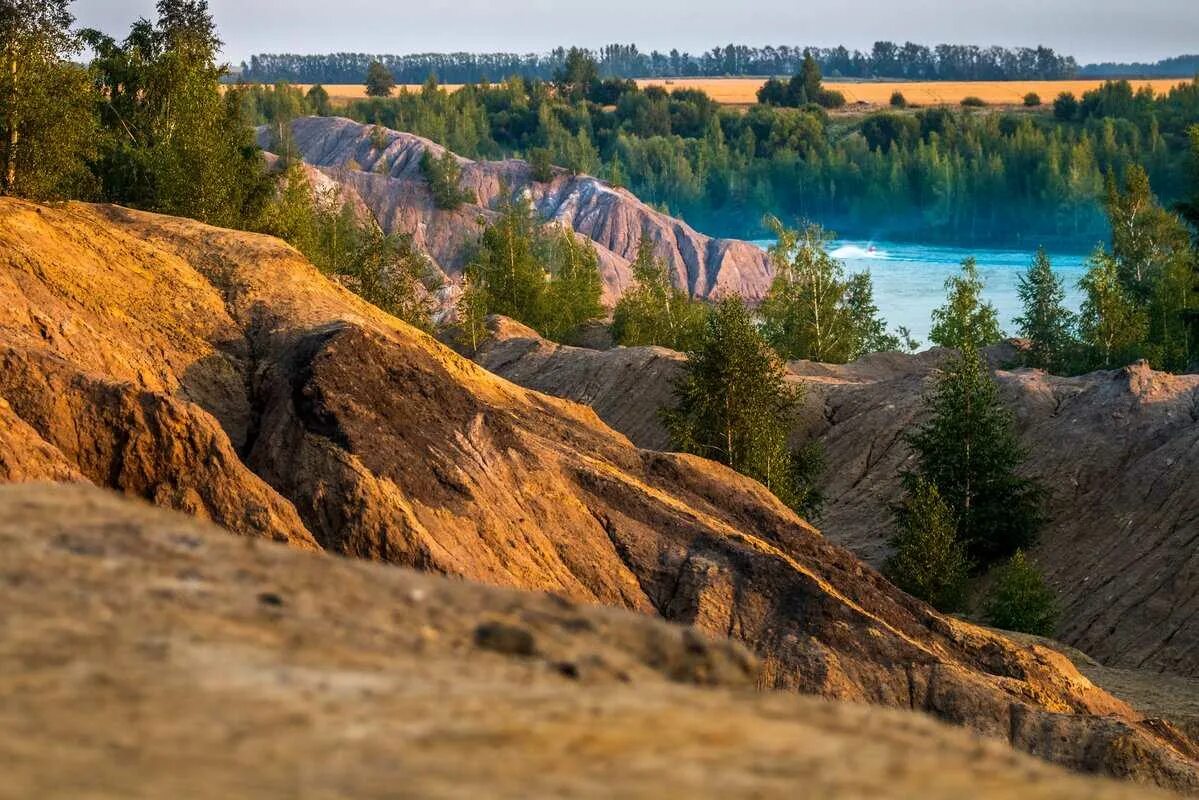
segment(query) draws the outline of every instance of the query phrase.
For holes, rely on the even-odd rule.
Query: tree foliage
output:
[[[240,98],[235,90],[221,96],[217,83],[224,70],[215,61],[220,44],[205,0],[158,0],[158,21],[138,20],[123,43],[93,31],[85,35],[96,54],[92,67],[101,96],[99,155],[93,167],[104,198],[147,209],[192,218],[227,227],[238,227],[257,214],[270,192],[270,183],[248,129],[242,124]]]
[[[367,68],[364,81],[365,93],[368,97],[389,97],[392,93],[396,84],[395,80],[390,71],[385,65],[378,61],[372,61]]]
[[[929,339],[935,344],[945,347],[976,350],[1001,341],[1003,334],[999,327],[997,312],[992,304],[982,301],[984,282],[978,271],[976,261],[972,258],[967,258],[962,263],[960,274],[947,279],[945,284],[947,295],[946,304],[933,310],[932,315],[933,324]]]
[[[96,125],[91,109],[95,98],[87,73],[68,59],[80,50],[80,37],[70,29],[74,20],[68,10],[70,0],[5,0],[0,7],[0,194],[19,195],[40,200],[91,194],[93,186],[84,161],[92,156]]]
[[[829,255],[827,245],[832,237],[816,225],[799,230],[788,229],[776,220],[770,220],[778,241],[770,251],[776,274],[759,310],[766,339],[784,359],[804,359],[832,363],[846,363],[870,352],[900,349],[898,338],[887,334],[873,301],[873,291],[869,273],[861,273],[846,277],[843,264]]]
[[[602,286],[598,271],[598,257],[592,244],[557,226],[548,233],[537,219],[527,198],[519,197],[503,204],[495,221],[484,229],[474,255],[466,269],[467,280],[475,286],[485,300],[487,312],[511,317],[533,328],[543,335],[559,341],[570,339],[582,324],[602,316],[600,301]]]
[[[293,245],[320,269],[372,304],[421,330],[432,331],[433,293],[440,285],[439,275],[430,260],[415,247],[409,235],[386,235],[372,219],[360,219],[335,189],[322,193],[314,189],[302,165],[292,164],[282,175],[277,193],[267,204],[255,226],[258,230],[278,236]]]
[[[1017,290],[1023,306],[1023,314],[1016,319],[1018,333],[1030,342],[1026,359],[1029,365],[1053,372],[1061,372],[1068,369],[1072,355],[1075,320],[1073,314],[1064,307],[1065,292],[1062,282],[1055,274],[1044,248],[1039,248],[1029,269],[1018,278]]]
[[[677,405],[662,414],[675,448],[719,461],[761,482],[784,503],[801,513],[812,513],[820,499],[813,486],[813,473],[820,466],[813,450],[796,454],[787,443],[801,400],[801,391],[787,383],[782,363],[758,331],[743,301],[735,297],[721,300],[708,314],[700,342],[687,355],[685,371],[674,387]]]
[[[995,570],[992,586],[985,604],[985,617],[990,624],[1001,629],[1043,636],[1053,636],[1059,612],[1056,596],[1032,561],[1026,556],[1023,550],[1017,550],[1007,562]]]
[[[631,265],[633,282],[619,298],[613,312],[612,335],[617,344],[628,346],[658,345],[679,351],[689,351],[697,346],[703,334],[706,308],[702,302],[692,300],[687,292],[672,285],[667,264],[655,256],[653,241],[644,230],[639,241],[637,254]]]
[[[433,156],[429,149],[425,149],[420,162],[420,166],[437,208],[445,210],[454,210],[473,199],[471,194],[460,187],[461,171],[455,155],[448,150],[444,150],[440,156]]]
[[[952,511],[933,484],[920,478],[913,478],[908,481],[906,496],[893,510],[897,531],[890,541],[893,551],[883,566],[883,573],[902,590],[929,603],[942,612],[962,611],[967,599],[971,566],[966,550],[959,540],[956,522]]]
[[[977,350],[967,346],[962,353],[946,364],[924,402],[930,418],[906,437],[917,459],[912,479],[919,478],[933,485],[956,517],[958,537],[976,564],[987,565],[1035,542],[1044,518],[1044,490],[1038,482],[1018,474],[1026,454],[1016,438],[1013,418],[1000,400],[997,386]]]

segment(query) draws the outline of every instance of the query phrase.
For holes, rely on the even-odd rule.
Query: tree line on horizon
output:
[[[245,81],[267,83],[283,80],[295,83],[351,84],[362,83],[372,62],[382,63],[399,83],[420,84],[432,76],[442,83],[498,82],[513,76],[549,81],[562,67],[572,50],[583,50],[596,61],[601,78],[650,78],[790,75],[799,71],[807,52],[815,58],[827,76],[850,79],[957,80],[1051,80],[1074,78],[1079,68],[1075,60],[1044,46],[1011,48],[952,44],[928,45],[878,41],[867,52],[842,46],[829,48],[789,46],[755,47],[731,44],[696,54],[678,50],[642,52],[635,44],[610,44],[594,49],[558,47],[546,53],[447,53],[391,54],[339,53],[312,55],[290,54],[257,54],[241,64],[237,74]]]

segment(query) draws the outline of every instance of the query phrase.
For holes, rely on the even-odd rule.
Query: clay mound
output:
[[[494,584],[553,591],[573,600],[602,603],[654,614],[745,643],[761,658],[760,685],[928,712],[1064,765],[1187,789],[1199,789],[1193,744],[1166,723],[1146,720],[1081,676],[1062,655],[944,617],[898,591],[847,551],[829,543],[753,481],[701,459],[640,450],[600,422],[594,411],[504,382],[325,279],[292,249],[272,239],[116,208],[75,204],[53,209],[0,199],[0,275],[4,276],[0,341],[13,349],[5,393],[21,420],[92,481],[226,522],[299,518],[310,539],[329,550]],[[256,504],[268,510],[242,519],[233,512]]]
[[[837,797],[1123,798],[1165,796],[1143,788],[1076,776],[928,719],[893,711],[748,691],[756,665],[741,647],[642,616],[344,560],[321,559],[269,545],[248,546],[207,525],[92,489],[28,485],[0,488],[0,536],[6,580],[0,582],[6,629],[0,644],[0,758],[7,764],[4,796],[41,798],[212,797],[394,798],[397,785],[409,796],[478,797],[572,796],[783,797],[800,792]]]
[[[1016,414],[1023,442],[1031,450],[1028,473],[1046,477],[1051,487],[1050,523],[1035,554],[1064,603],[1059,637],[1112,666],[1152,669],[1199,677],[1199,480],[1199,376],[1158,374],[1143,364],[1074,378],[1055,377],[1036,370],[996,371],[1004,396]],[[822,487],[828,500],[821,523],[824,534],[877,567],[885,557],[892,524],[889,506],[900,496],[899,474],[910,456],[901,435],[920,421],[922,392],[948,353],[935,349],[916,355],[876,354],[846,366],[793,362],[790,373],[807,391],[806,417],[798,436],[817,436],[825,447],[827,467]],[[656,348],[619,348],[603,352],[556,346],[531,333],[501,326],[475,358],[488,369],[523,385],[593,406],[602,418],[640,446],[666,448],[668,441],[656,411],[672,402],[670,383],[678,373],[681,356]],[[1005,345],[991,353],[993,364],[1011,361],[1012,350]]]
[[[295,147],[305,162],[319,168],[344,187],[354,202],[364,202],[387,232],[408,233],[451,277],[460,274],[468,247],[479,235],[478,219],[488,220],[502,195],[528,194],[538,214],[586,236],[597,245],[607,304],[611,305],[631,282],[628,264],[633,259],[643,230],[648,230],[658,256],[667,262],[675,285],[698,297],[717,297],[734,292],[752,300],[761,298],[769,287],[773,271],[766,253],[748,242],[707,237],[680,221],[648,207],[629,192],[592,177],[555,169],[552,179],[545,183],[534,182],[529,164],[518,160],[487,162],[457,158],[462,168],[461,188],[474,195],[475,201],[450,212],[435,207],[419,164],[426,149],[439,157],[446,149],[421,137],[339,118],[311,117],[294,120],[291,128]],[[259,144],[269,149],[273,134],[268,127],[259,132]]]

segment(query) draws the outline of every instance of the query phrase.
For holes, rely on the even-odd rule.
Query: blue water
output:
[[[983,298],[995,306],[1005,333],[1016,335],[1014,319],[1023,312],[1017,291],[1017,276],[1027,269],[1035,254],[1030,251],[976,250],[881,242],[837,241],[831,244],[830,253],[845,265],[847,272],[869,271],[873,280],[875,302],[890,331],[904,325],[923,347],[927,347],[933,309],[945,303],[945,279],[959,272],[961,260],[974,255],[985,284]],[[1077,312],[1083,298],[1076,284],[1084,273],[1086,255],[1050,253],[1051,263],[1064,284],[1067,307]],[[770,247],[773,241],[757,241],[758,246]]]

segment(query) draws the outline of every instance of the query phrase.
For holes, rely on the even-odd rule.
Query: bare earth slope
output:
[[[675,284],[702,298],[737,293],[751,299],[760,298],[769,287],[772,271],[767,254],[748,242],[707,237],[679,220],[652,209],[630,193],[592,177],[555,169],[552,179],[542,184],[534,180],[528,163],[518,160],[487,162],[458,158],[462,171],[460,186],[474,197],[474,201],[450,212],[435,207],[419,164],[426,150],[439,157],[446,149],[421,137],[338,118],[308,117],[292,122],[294,145],[305,162],[319,168],[346,187],[354,199],[360,198],[387,232],[408,233],[449,275],[459,274],[467,248],[478,238],[478,218],[488,218],[500,198],[527,192],[540,216],[568,226],[597,244],[608,303],[613,302],[630,282],[628,263],[634,258],[643,229],[649,233],[657,255],[668,263]],[[263,128],[259,143],[270,149],[271,130]]]
[[[16,414],[0,416],[7,436],[40,438],[47,469],[74,469],[93,482],[215,520],[237,531],[494,584],[553,591],[575,600],[619,606],[695,625],[710,635],[740,640],[761,657],[760,685],[928,712],[1070,767],[1199,791],[1194,744],[1167,724],[1141,716],[1088,681],[1062,655],[943,617],[894,588],[845,550],[828,542],[755,483],[700,459],[639,450],[585,407],[542,395],[498,378],[329,282],[290,248],[276,240],[118,208],[72,204],[57,209],[0,199],[0,343],[8,352],[1,393]]]
[[[1078,776],[929,719],[898,711],[751,691],[755,662],[741,647],[643,616],[353,561],[325,558],[235,539],[210,525],[81,486],[0,486],[0,747],[5,773],[0,798],[303,798],[480,797],[691,797],[988,798],[1105,798],[1166,797],[1144,787]]]
[[[1045,477],[1052,488],[1051,519],[1036,554],[1064,603],[1060,638],[1113,666],[1157,669],[1199,678],[1199,435],[1199,376],[1172,376],[1138,365],[1121,370],[1063,379],[1034,370],[996,371],[1004,396],[1016,414],[1023,441],[1030,451],[1028,473]],[[828,501],[821,523],[824,533],[877,567],[885,556],[892,523],[888,506],[900,496],[899,475],[910,455],[901,434],[919,421],[922,393],[946,352],[931,351],[914,356],[881,353],[844,367],[795,361],[790,372],[807,390],[807,411],[800,435],[818,437],[824,445],[828,464],[823,483]],[[532,332],[501,321],[495,337],[476,355],[481,364],[523,385],[593,405],[602,418],[642,446],[664,448],[668,441],[655,412],[671,402],[670,382],[678,373],[683,357],[659,348],[619,348],[605,352],[563,347],[538,339]]]

